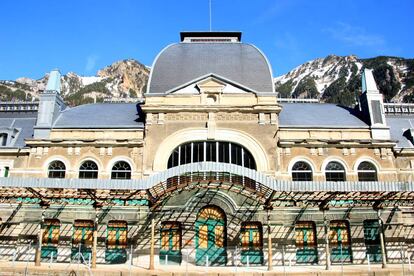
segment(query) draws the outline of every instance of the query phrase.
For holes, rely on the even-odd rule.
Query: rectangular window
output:
[[[181,227],[179,222],[164,222],[161,227],[161,250],[164,251],[177,251],[181,250]]]
[[[257,250],[262,249],[262,227],[260,223],[258,222],[243,222],[241,228],[241,234],[242,250]]]
[[[346,179],[345,172],[341,171],[328,171],[324,174],[326,174],[326,181],[346,181]]]
[[[261,248],[261,233],[258,231],[254,231],[252,234],[252,244],[253,248],[257,249],[260,248]]]
[[[56,219],[45,219],[42,225],[43,231],[42,241],[42,245],[45,246],[50,245],[57,246],[59,242],[60,228],[60,221]]]
[[[299,247],[307,246],[316,247],[316,233],[315,226],[314,222],[298,222],[296,225],[295,229],[296,237],[296,246]]]
[[[206,142],[206,161],[210,161],[215,162],[217,160],[216,157],[216,150],[217,152],[216,146],[216,142]]]
[[[250,235],[249,231],[243,231],[242,229],[241,233],[241,237],[242,249],[245,250],[249,250],[250,248]]]
[[[193,162],[203,162],[204,160],[204,142],[194,142],[193,145]]]
[[[215,229],[215,246],[220,248],[224,246],[224,227],[222,226],[216,226]]]
[[[162,231],[161,234],[161,250],[163,250],[168,251],[169,249],[169,233],[166,231]]]
[[[86,247],[92,247],[93,239],[94,222],[90,220],[76,220],[75,219],[73,231],[74,229],[72,240],[72,246],[75,247],[79,246],[79,244]]]
[[[180,155],[180,165],[191,163],[191,143],[187,144],[180,146],[181,150]]]
[[[219,162],[228,163],[229,163],[229,143],[225,142],[221,142],[220,144],[219,142]]]
[[[364,223],[364,233],[365,243],[368,245],[375,244],[379,244],[380,242],[380,229],[378,220],[365,220]]]
[[[208,247],[208,226],[206,225],[200,225],[199,230],[199,235],[198,248],[205,249],[209,248]]]
[[[364,236],[366,248],[366,252],[367,256],[369,256],[371,262],[381,262],[382,260],[381,248],[380,243],[380,225],[378,220],[366,220],[363,222],[364,232]]]
[[[126,248],[127,246],[127,230],[128,232],[127,222],[123,221],[110,221],[108,222],[107,231],[107,248],[115,248],[117,249],[122,248]]]
[[[312,181],[312,172],[302,171],[292,171],[292,181]]]
[[[85,171],[80,171],[79,174],[79,178],[82,179],[97,179],[98,177],[98,171],[91,170],[89,171],[83,170]]]
[[[349,230],[347,221],[332,221],[330,222],[329,243],[335,246],[339,244],[345,245],[349,245],[350,243]]]
[[[181,244],[181,234],[179,230],[177,229],[172,231],[171,230],[172,250],[176,251],[181,249],[180,242]]]
[[[296,263],[317,263],[318,261],[317,243],[316,236],[316,227],[314,222],[310,221],[304,221],[300,222],[297,222],[295,226],[296,246]]]
[[[8,177],[9,175],[9,167],[5,166],[7,167],[4,167],[4,177]]]
[[[231,149],[231,162],[232,164],[241,165],[239,166],[243,165],[242,162],[242,156],[241,147],[234,144],[232,144]]]
[[[0,133],[0,146],[4,146],[3,147],[7,145],[7,141],[8,135],[6,133],[2,133],[1,135]]]
[[[334,220],[330,222],[329,229],[329,234],[328,234],[331,251],[331,260],[333,263],[337,263],[352,262],[352,252],[350,234],[349,229],[349,225],[348,221],[344,220]]]

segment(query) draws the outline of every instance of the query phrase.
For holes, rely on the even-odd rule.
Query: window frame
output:
[[[296,248],[300,248],[307,247],[317,248],[318,245],[317,240],[317,236],[316,223],[313,221],[297,221],[295,224],[295,244]],[[311,229],[311,233],[313,234],[312,238],[312,242],[308,242],[308,237],[307,233],[303,232],[303,238],[304,239],[300,240],[300,235],[298,238],[298,231],[301,231],[305,229],[307,230]],[[306,235],[306,240],[305,237],[305,233]]]
[[[94,224],[93,220],[85,220],[81,219],[79,220],[75,220],[73,224],[72,245],[72,247],[76,247],[80,246],[86,248],[91,248],[93,244],[93,232],[95,228],[95,224]],[[80,239],[77,239],[77,231],[81,231],[81,234]]]
[[[160,250],[165,252],[176,251],[181,251],[182,247],[182,229],[181,222],[175,221],[165,221],[161,223],[160,232]],[[176,244],[175,241],[179,241]]]
[[[81,179],[97,179],[99,175],[99,167],[97,163],[95,161],[91,160],[84,160],[79,167],[79,171],[78,178]],[[82,165],[83,166],[88,163],[93,163],[96,167],[96,169],[82,169]],[[92,177],[84,177],[89,173],[93,174],[92,175]]]
[[[131,179],[132,173],[132,168],[129,162],[122,160],[118,160],[120,161],[115,162],[112,167],[111,170],[111,179],[123,180],[127,180]],[[127,165],[129,169],[119,170],[120,169],[115,170],[114,168],[119,164],[122,164]],[[124,174],[124,177],[119,177],[119,174]]]
[[[107,225],[106,246],[107,249],[126,249],[128,245],[128,224],[126,221],[120,220],[110,220]],[[111,235],[110,231],[111,232],[115,232],[115,239],[114,241],[110,239]],[[124,242],[121,240],[121,236],[125,236]]]
[[[295,162],[292,167],[291,172],[292,181],[313,181],[313,172],[312,167],[307,161],[299,160]],[[298,164],[304,164],[308,167],[307,168],[306,170],[302,169],[295,169],[295,166]],[[300,173],[301,174],[309,176],[310,173],[310,177],[299,177]]]
[[[1,132],[0,135],[0,147],[6,147],[8,144],[9,133],[3,132]]]
[[[340,162],[335,160],[332,160],[328,162],[325,167],[325,177],[326,181],[338,182],[345,181],[346,181],[346,169],[344,165]],[[337,169],[327,168],[334,165],[338,165],[342,168],[341,169]],[[339,176],[342,175],[342,177]]]
[[[378,172],[376,167],[372,162],[368,161],[362,161],[362,162],[358,164],[357,171],[358,177],[358,181],[371,182],[379,181],[378,180]],[[368,165],[367,164],[372,167],[370,169],[366,169],[366,168],[361,169],[361,166],[366,165]]]
[[[48,166],[47,173],[48,178],[61,179],[65,178],[66,176],[66,165],[63,161],[59,160],[54,160],[50,162]],[[51,169],[51,167],[54,163],[55,164],[63,165],[62,169]]]
[[[246,222],[242,222],[240,230],[240,239],[241,249],[244,251],[258,250],[262,250],[263,248],[263,230],[262,223],[261,223],[257,221],[244,221]],[[247,237],[246,236],[246,232],[248,235],[248,243],[247,245],[243,243],[243,238]],[[255,239],[254,235],[258,233],[258,237],[259,241],[255,243]]]
[[[60,234],[60,228],[61,224],[59,219],[44,219],[41,226],[43,230],[42,241],[42,246],[58,246],[59,242]],[[56,235],[57,237],[54,236]]]
[[[242,145],[236,143],[225,141],[190,141],[177,146],[171,153],[168,159],[167,165],[167,169],[181,165],[198,162],[212,162],[233,164],[256,170],[257,168],[256,162],[250,151]],[[212,152],[213,148],[215,152]]]

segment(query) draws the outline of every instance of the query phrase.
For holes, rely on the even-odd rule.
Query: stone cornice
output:
[[[32,147],[36,147],[45,146],[49,147],[52,146],[70,146],[74,145],[81,146],[87,146],[91,145],[98,146],[112,146],[110,147],[125,146],[131,147],[138,146],[142,146],[144,143],[143,139],[52,139],[48,140],[44,139],[30,139],[25,142]]]
[[[350,147],[355,148],[379,148],[377,147],[386,148],[391,148],[395,146],[395,141],[387,141],[358,139],[348,140],[318,139],[281,139],[278,143],[280,147],[284,148],[289,147],[306,147],[304,148],[321,147],[350,148]]]

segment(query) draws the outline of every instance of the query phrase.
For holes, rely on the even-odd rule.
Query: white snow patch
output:
[[[105,78],[93,76],[89,76],[87,77],[80,77],[83,87],[84,86],[97,82],[101,81],[101,80]]]

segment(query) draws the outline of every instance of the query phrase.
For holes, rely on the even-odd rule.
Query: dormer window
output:
[[[5,146],[7,145],[8,134],[6,133],[0,133],[0,146],[4,147]]]

